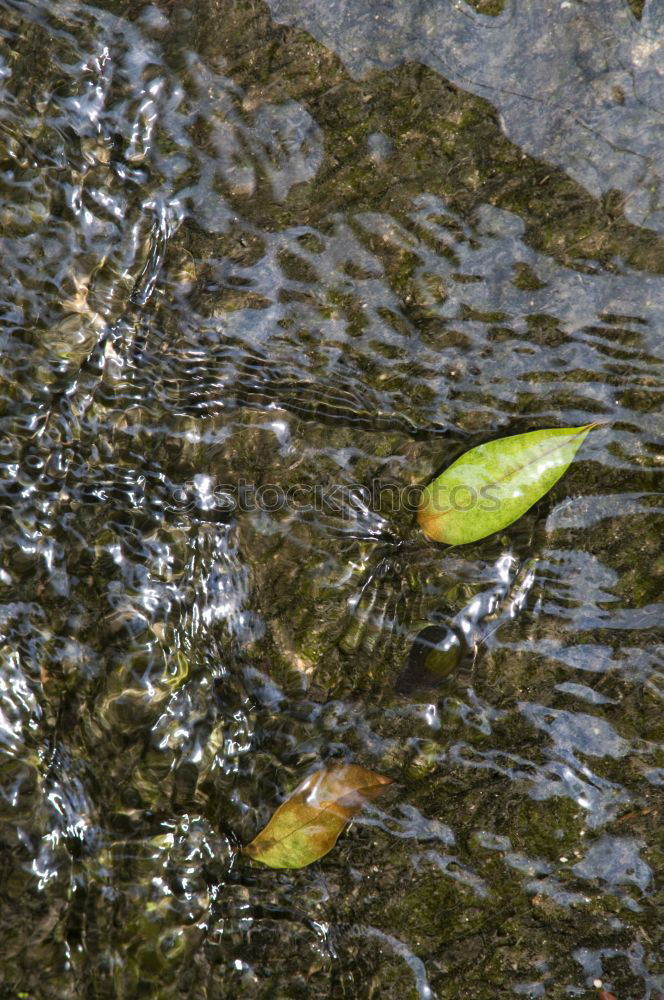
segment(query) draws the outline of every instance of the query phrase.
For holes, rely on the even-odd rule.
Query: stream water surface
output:
[[[378,998],[403,1000],[596,997],[603,988],[622,1000],[664,998],[664,668],[662,661],[661,467],[664,299],[664,22],[660,0],[475,0],[105,0],[0,0],[0,997],[51,1000]],[[425,540],[413,523],[413,491],[473,445],[504,435],[602,420],[555,489],[505,532],[454,550]],[[392,778],[391,790],[360,814],[327,858],[299,871],[270,871],[239,854],[293,788],[317,767],[353,762]],[[444,670],[426,670],[425,642],[437,643]]]

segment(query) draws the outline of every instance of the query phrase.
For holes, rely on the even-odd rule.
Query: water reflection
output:
[[[392,68],[405,61],[422,62],[465,90],[487,99],[495,106],[508,137],[530,154],[562,168],[597,197],[620,191],[620,210],[633,222],[661,231],[664,226],[664,208],[660,165],[662,84],[661,46],[664,21],[659,0],[646,0],[638,20],[627,0],[609,0],[590,6],[569,2],[549,2],[533,5],[526,0],[508,0],[494,17],[476,11],[464,0],[404,4],[397,0],[336,0],[332,3],[315,0],[267,0],[277,21],[305,30],[338,54],[353,75],[361,76],[377,68]]]
[[[656,911],[662,774],[659,537],[655,522],[664,299],[655,238],[616,221],[553,167],[543,168],[507,142],[484,104],[414,64],[358,81],[303,31],[275,27],[268,6],[91,4],[1,3],[1,88],[0,502],[4,528],[0,541],[0,811],[3,986],[41,996],[360,996],[450,996],[521,991],[531,982],[577,995],[599,977],[620,996],[656,995],[661,931]],[[482,42],[488,21],[468,8],[393,7],[405,19],[394,58],[373,43],[395,27],[387,6],[381,22],[353,18],[356,70],[368,52],[384,67],[411,56],[424,17],[437,47],[443,21],[452,47],[471,32],[463,51],[493,76],[508,71],[518,47],[522,80],[562,80],[556,115],[573,85],[586,103],[553,141],[550,118],[534,119],[516,99],[503,108],[508,132],[592,189],[629,192],[628,218],[658,227],[657,207],[643,208],[644,184],[657,192],[656,164],[635,175],[628,143],[611,157],[577,130],[592,101],[584,78],[567,77],[574,31],[581,46],[596,11],[524,12],[515,5],[490,22],[500,44]],[[429,544],[415,531],[405,495],[467,448],[498,434],[595,419],[609,420],[551,496],[502,534],[456,551]],[[347,759],[390,775],[398,787],[392,803],[371,807],[320,866],[285,874],[250,867],[237,853],[287,793],[315,764]],[[396,690],[417,636],[468,647],[439,687]],[[611,42],[625,16],[616,2],[588,57],[637,58],[635,35]],[[632,90],[600,127],[616,136],[633,107]],[[644,50],[634,86],[653,73],[657,53]],[[524,40],[525,28],[551,55],[544,61]],[[653,33],[651,3],[637,31]]]

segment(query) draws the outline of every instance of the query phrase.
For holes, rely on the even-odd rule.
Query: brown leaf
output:
[[[299,868],[316,861],[331,850],[345,826],[365,803],[377,797],[392,780],[356,765],[343,765],[316,771],[302,782],[276,811],[264,829],[244,850],[245,854],[273,868]]]

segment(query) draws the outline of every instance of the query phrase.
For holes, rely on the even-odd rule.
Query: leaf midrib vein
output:
[[[271,838],[270,845],[266,850],[270,850],[276,845],[283,844],[284,841],[293,836],[303,829],[315,822],[318,817],[327,812],[331,812],[331,807],[337,804],[337,800],[320,809],[311,817],[297,826],[289,830],[280,837]],[[363,794],[362,789],[369,789],[375,787],[374,785],[366,785],[349,791],[345,795],[358,794],[365,800],[368,800],[368,795]],[[342,826],[349,822],[353,816],[343,819]],[[365,803],[361,802],[358,806],[356,812]],[[261,833],[254,839],[258,839],[263,835]],[[287,805],[288,799],[283,805]]]
[[[536,461],[540,461],[557,450],[572,442],[583,433],[588,433],[598,423],[592,423],[585,426],[569,439],[565,442],[559,441],[550,449],[544,452],[536,459],[526,462],[498,478],[494,479],[494,486],[505,482],[511,477],[515,475]],[[438,521],[452,512],[454,508],[451,508],[438,514],[427,514],[425,511],[422,516],[424,520],[434,520]],[[442,477],[446,474],[442,472]]]

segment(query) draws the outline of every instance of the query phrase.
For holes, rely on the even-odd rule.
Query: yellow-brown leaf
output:
[[[315,772],[302,782],[276,811],[266,826],[251,843],[244,848],[244,853],[273,868],[299,868],[316,861],[331,850],[345,826],[365,803],[375,798],[391,783],[390,779],[355,765],[340,765]]]

